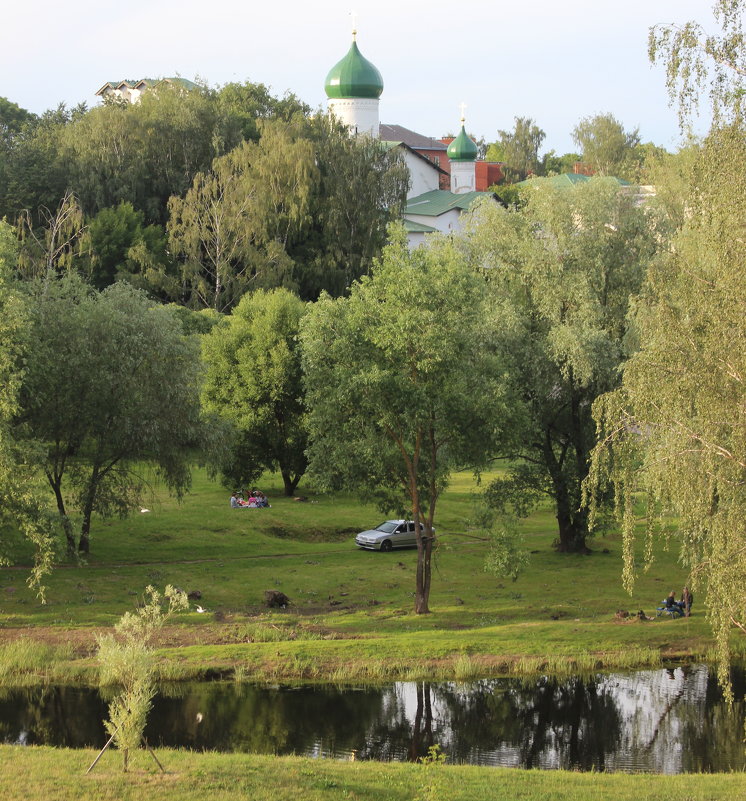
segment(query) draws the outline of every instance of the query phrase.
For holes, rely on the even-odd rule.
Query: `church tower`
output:
[[[356,31],[353,29],[353,41],[348,53],[328,73],[325,83],[325,91],[329,100],[328,105],[329,111],[333,114],[355,134],[366,134],[377,139],[379,135],[379,98],[383,90],[383,80],[377,68],[361,54],[356,42]]]
[[[447,154],[450,161],[451,183],[451,192],[458,194],[476,191],[475,162],[478,152],[477,146],[468,136],[465,131],[465,118],[462,109],[461,124],[461,129],[457,137],[448,145]]]

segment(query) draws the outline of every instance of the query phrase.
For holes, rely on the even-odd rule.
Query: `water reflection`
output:
[[[452,763],[570,769],[674,773],[746,769],[743,741],[744,709],[744,670],[733,671],[734,688],[738,702],[729,710],[705,665],[664,670],[600,675],[591,679],[485,680],[468,683],[398,683],[381,687],[274,687],[220,683],[169,685],[156,699],[146,734],[150,743],[201,750],[232,751],[385,760],[413,760],[425,754],[431,745],[438,744]],[[95,690],[55,687],[0,691],[0,741],[78,747],[103,745],[106,703]]]

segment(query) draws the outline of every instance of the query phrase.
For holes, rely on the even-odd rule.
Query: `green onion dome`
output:
[[[447,152],[448,158],[452,161],[475,161],[478,153],[477,145],[468,136],[465,131],[464,125],[462,124],[461,130],[456,138],[448,145]]]
[[[375,99],[379,98],[383,90],[383,79],[377,68],[360,53],[354,37],[352,44],[347,54],[328,73],[325,84],[325,90],[327,97],[331,99],[342,98],[368,98]]]

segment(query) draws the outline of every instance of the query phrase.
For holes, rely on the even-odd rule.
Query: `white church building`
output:
[[[380,125],[379,102],[384,86],[382,76],[376,67],[360,53],[356,40],[356,31],[353,31],[353,40],[349,51],[328,73],[325,84],[329,112],[336,116],[354,135],[366,135],[403,150],[405,162],[409,170],[410,183],[404,216],[410,247],[415,247],[423,242],[426,234],[436,232],[447,233],[459,230],[461,214],[483,197],[496,198],[491,192],[476,192],[475,166],[478,150],[476,145],[466,134],[464,117],[462,112],[460,133],[447,147],[447,156],[450,162],[450,189],[440,189],[441,175],[448,175],[435,161],[418,152],[402,140],[382,138],[381,131],[407,131],[399,126]]]

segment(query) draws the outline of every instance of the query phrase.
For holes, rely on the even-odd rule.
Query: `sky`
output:
[[[360,51],[379,68],[385,84],[380,104],[380,122],[400,125],[437,138],[458,130],[461,103],[466,104],[466,130],[490,143],[498,138],[498,130],[512,130],[515,116],[530,117],[547,133],[542,152],[554,148],[559,154],[576,150],[570,133],[582,117],[611,112],[629,130],[638,128],[642,139],[674,150],[681,139],[675,110],[668,106],[662,66],[650,66],[647,55],[648,29],[655,24],[696,20],[714,31],[708,0],[627,0],[619,4],[593,0],[543,0],[447,2],[440,0],[382,0],[352,4],[335,0],[241,0],[130,0],[125,4],[102,0],[28,0],[5,6],[0,24],[0,95],[37,114],[60,103],[96,105],[95,92],[107,81],[178,75],[216,87],[232,81],[264,82],[276,96],[291,91],[313,107],[327,107],[323,86],[328,71],[348,51],[354,18]]]

